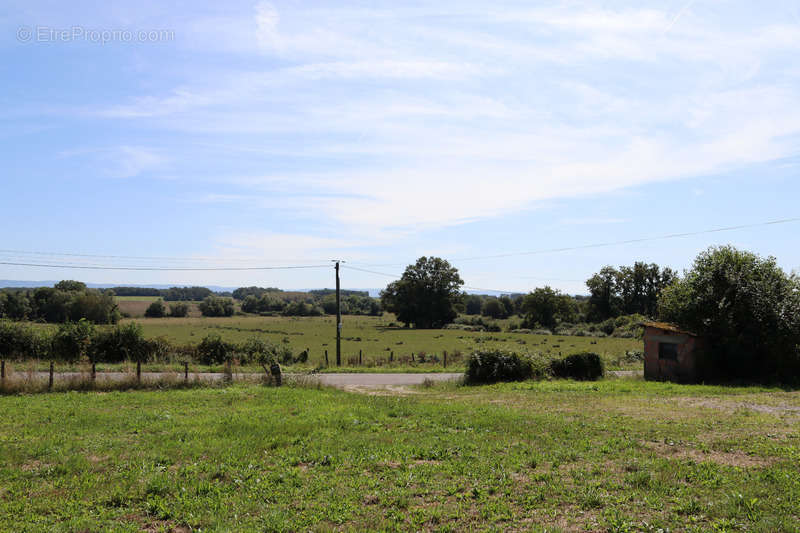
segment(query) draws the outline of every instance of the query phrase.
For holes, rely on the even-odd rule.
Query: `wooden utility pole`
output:
[[[341,367],[341,332],[342,326],[341,319],[340,296],[340,279],[339,275],[340,267],[340,261],[335,259],[336,285],[336,365]]]

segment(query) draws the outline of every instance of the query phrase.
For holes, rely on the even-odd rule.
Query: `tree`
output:
[[[474,295],[465,295],[465,313],[468,315],[477,315],[481,314],[482,307],[483,301],[481,297],[473,294]]]
[[[157,300],[152,302],[148,307],[145,312],[145,317],[156,318],[163,318],[166,314],[166,308],[162,299]]]
[[[766,258],[728,246],[710,248],[698,255],[692,267],[684,277],[662,291],[659,301],[659,314],[662,319],[673,322],[704,337],[709,345],[705,368],[700,371],[710,378],[776,379],[780,381],[797,380],[800,366],[800,284],[797,278],[785,274],[772,257]]]
[[[506,307],[499,299],[492,297],[486,299],[483,303],[481,311],[482,316],[490,317],[496,319],[500,319],[507,318],[508,314]]]
[[[184,317],[188,316],[189,308],[188,304],[181,302],[176,302],[169,305],[170,312],[170,316],[175,317]]]
[[[223,298],[212,296],[207,296],[198,306],[203,316],[213,317],[228,316],[232,316],[234,313],[234,304],[232,298]]]
[[[588,320],[599,322],[618,315],[621,307],[617,290],[617,270],[610,266],[606,266],[585,282],[591,293],[588,305]]]
[[[439,328],[452,321],[457,315],[454,305],[461,299],[460,288],[464,283],[457,270],[445,260],[437,257],[423,257],[419,258],[415,264],[407,267],[400,280],[391,283],[381,293],[381,303],[385,309],[396,314],[399,321],[408,325],[413,324],[418,328]]]
[[[525,317],[523,325],[530,328],[539,326],[552,329],[561,321],[572,320],[576,314],[575,305],[571,297],[549,287],[549,285],[535,290],[523,298],[522,309]]]
[[[54,356],[65,362],[77,362],[87,355],[95,332],[94,324],[84,318],[77,322],[67,322],[60,325],[52,340],[53,350]]]
[[[87,287],[85,283],[73,280],[63,280],[55,284],[54,289],[61,291],[67,292],[76,291],[85,291]]]

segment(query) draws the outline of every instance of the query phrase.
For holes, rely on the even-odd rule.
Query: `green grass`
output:
[[[800,526],[800,434],[798,393],[771,389],[686,386],[630,380],[611,380],[594,383],[555,381],[470,388],[447,385],[421,388],[404,397],[353,394],[329,389],[254,386],[152,392],[66,393],[0,398],[0,531],[143,531],[425,530],[440,531],[488,530],[699,531],[796,531]]]
[[[555,356],[589,350],[599,353],[610,368],[625,369],[642,369],[642,361],[620,361],[626,351],[642,350],[642,341],[635,339],[579,337],[510,333],[485,333],[454,330],[418,330],[387,326],[394,320],[392,314],[381,317],[348,316],[343,318],[342,349],[344,365],[357,359],[359,349],[366,364],[370,364],[381,360],[387,362],[391,352],[405,361],[413,353],[417,355],[421,352],[441,356],[443,352],[468,354],[483,347],[504,349],[523,353],[534,352]],[[328,350],[330,361],[335,357],[335,317],[271,317],[237,316],[225,318],[183,318],[135,319],[141,324],[147,337],[163,336],[178,344],[197,343],[209,333],[218,334],[227,341],[240,342],[254,334],[277,343],[286,343],[296,352],[309,349],[311,365],[320,365],[324,360],[324,351]]]

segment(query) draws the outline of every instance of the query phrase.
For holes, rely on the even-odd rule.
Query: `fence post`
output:
[[[363,365],[362,364],[362,351],[360,348],[359,353],[359,366]]]
[[[140,383],[141,381],[141,361],[137,361],[136,373],[137,383]]]
[[[186,382],[188,382],[188,363],[186,360],[184,363],[184,371],[185,377],[184,375],[185,381]]]
[[[390,355],[389,360],[390,363],[393,362],[393,351],[390,351]]]
[[[447,352],[445,351],[443,351],[443,368],[446,368],[447,366]]]
[[[6,371],[5,370],[5,360],[2,360],[0,363],[0,379],[5,380]]]
[[[91,367],[91,381],[94,382],[95,382],[96,378],[96,364],[93,360]]]
[[[325,366],[328,367],[329,365],[328,354],[328,350],[326,350],[324,351],[325,355]]]
[[[414,354],[415,353],[411,352],[411,362],[414,363],[415,361]]]
[[[53,386],[54,378],[54,363],[51,359],[50,363],[49,372],[49,377],[48,390],[52,390]]]

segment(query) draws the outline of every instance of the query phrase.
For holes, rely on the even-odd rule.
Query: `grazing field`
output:
[[[797,531],[800,525],[800,395],[775,389],[686,386],[630,380],[608,380],[594,383],[560,381],[511,384],[475,388],[446,385],[404,391],[405,396],[363,395],[329,389],[250,386],[158,392],[72,393],[0,397],[0,531],[202,531],[390,530],[687,531]]]
[[[160,299],[158,296],[116,296],[116,301],[119,308],[120,312],[127,316],[138,318],[144,317],[145,312],[151,303]],[[182,302],[189,305],[189,317],[200,317],[201,314],[197,305],[199,302]],[[164,303],[168,310],[171,302],[165,301]]]
[[[355,364],[360,349],[365,366],[382,361],[386,362],[392,352],[395,359],[409,360],[412,352],[418,360],[420,353],[433,354],[441,359],[443,350],[452,355],[456,352],[467,354],[478,348],[499,348],[519,352],[538,352],[555,356],[587,350],[594,351],[602,356],[610,368],[627,369],[642,369],[642,360],[626,359],[626,351],[642,350],[642,340],[632,339],[582,337],[499,332],[487,333],[452,330],[421,330],[392,327],[393,315],[383,317],[349,316],[343,318],[342,347],[343,363]],[[310,363],[320,366],[324,361],[324,351],[328,349],[329,359],[335,357],[335,317],[268,317],[244,316],[221,318],[183,318],[138,319],[147,337],[163,336],[176,343],[197,343],[209,333],[219,334],[226,341],[240,342],[255,334],[277,343],[285,343],[297,352],[308,349]]]

